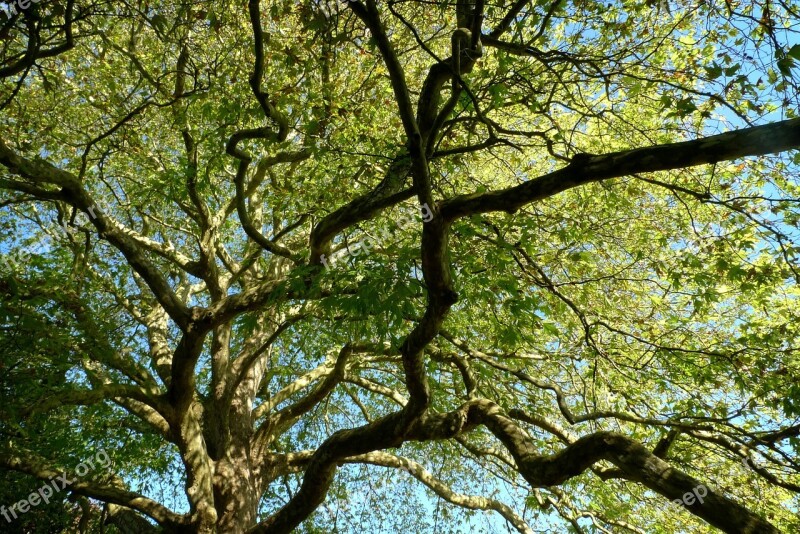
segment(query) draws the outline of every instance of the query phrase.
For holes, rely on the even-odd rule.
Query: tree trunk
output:
[[[233,446],[229,450],[225,457],[217,462],[214,480],[215,502],[218,515],[217,531],[232,534],[242,534],[256,524],[258,508],[258,490],[250,463],[248,451],[245,447]]]

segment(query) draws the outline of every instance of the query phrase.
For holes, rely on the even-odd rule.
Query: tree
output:
[[[20,498],[62,472],[73,481],[38,518],[60,513],[84,532],[108,525],[120,532],[248,532],[500,529],[590,532],[772,532],[799,530],[800,372],[798,311],[799,131],[796,60],[800,58],[796,3],[727,1],[603,2],[581,0],[266,2],[88,2],[15,2],[2,23],[0,170],[3,412],[0,466]],[[78,470],[96,451],[108,451],[112,467]]]

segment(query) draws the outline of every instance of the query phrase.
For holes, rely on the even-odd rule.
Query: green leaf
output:
[[[778,60],[777,63],[778,70],[785,76],[791,76],[791,71],[794,65],[794,58],[787,56]]]
[[[741,67],[742,66],[738,63],[730,67],[724,69],[724,72],[726,76],[732,76],[737,72],[738,72]]]
[[[722,74],[723,68],[715,62],[710,66],[705,67],[706,72],[708,77],[713,80],[719,78]]]
[[[692,97],[687,97],[680,100],[675,103],[675,114],[681,118],[685,117],[689,115],[698,109],[691,98]]]

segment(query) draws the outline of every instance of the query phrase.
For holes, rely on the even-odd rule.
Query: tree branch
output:
[[[143,252],[141,247],[125,232],[115,225],[113,221],[100,211],[92,199],[75,176],[41,159],[33,160],[19,156],[0,139],[0,163],[12,173],[28,179],[37,184],[50,184],[58,186],[65,201],[85,213],[102,237],[121,251],[130,265],[145,281],[155,296],[173,320],[184,330],[188,327],[191,321],[189,310],[173,291],[165,279]]]
[[[107,486],[98,482],[84,481],[79,480],[73,473],[66,473],[53,467],[30,451],[21,451],[15,448],[14,450],[7,449],[0,452],[0,467],[28,474],[43,481],[49,481],[62,475],[73,481],[68,487],[72,492],[106,502],[120,505],[141,512],[165,527],[176,528],[190,524],[189,516],[177,514],[158,503],[137,493],[118,488]]]
[[[395,456],[385,452],[374,452],[348,458],[342,463],[363,463],[404,470],[431,489],[439,496],[452,504],[465,508],[476,510],[495,511],[510,523],[521,533],[534,534],[523,518],[516,514],[512,508],[497,500],[480,496],[473,496],[456,493],[442,481],[426,470],[418,463],[407,458]]]
[[[800,119],[793,119],[739,130],[689,141],[660,145],[600,155],[579,155],[566,167],[510,188],[483,193],[466,194],[450,198],[441,203],[440,208],[443,217],[448,221],[473,214],[500,211],[514,213],[522,206],[584,184],[639,173],[670,170],[731,160],[743,157],[764,155],[800,148]]]

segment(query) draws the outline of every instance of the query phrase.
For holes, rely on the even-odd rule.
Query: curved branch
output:
[[[111,524],[118,528],[122,534],[160,534],[160,529],[154,526],[139,514],[129,508],[113,504],[108,504],[105,508],[105,512],[108,516],[103,524]]]
[[[315,451],[310,459],[300,488],[288,503],[268,519],[249,530],[247,534],[270,534],[291,532],[322,503],[332,482],[338,463],[346,457],[371,452],[382,449],[399,446],[403,440],[397,436],[403,417],[403,411],[386,416],[366,425],[353,429],[341,430],[333,434]]]
[[[279,423],[290,420],[305,413],[326,397],[344,377],[346,367],[350,358],[355,351],[353,345],[346,345],[340,351],[334,364],[326,363],[300,378],[279,392],[276,396],[286,399],[300,389],[320,378],[324,377],[323,381],[307,395],[294,403],[280,410],[276,415]]]
[[[381,384],[359,376],[346,376],[343,382],[349,383],[363,389],[390,399],[401,407],[404,407],[408,401],[399,391],[385,386]]]
[[[672,467],[633,439],[614,432],[597,432],[583,437],[555,454],[544,456],[537,453],[531,440],[524,431],[502,412],[498,406],[486,400],[474,401],[473,419],[483,424],[507,447],[517,463],[519,472],[532,487],[544,487],[562,484],[568,480],[581,474],[600,460],[610,461],[622,471],[626,479],[640,483],[670,500],[681,500],[689,512],[705,520],[710,524],[728,533],[779,533],[777,529],[765,520],[734,501],[720,494],[696,479]],[[695,490],[703,488],[707,494],[701,499],[685,499],[685,495],[696,495]]]
[[[527,534],[534,533],[523,518],[516,514],[512,508],[497,500],[480,496],[473,496],[456,493],[442,481],[426,470],[418,463],[407,458],[395,456],[385,452],[373,452],[348,458],[343,463],[365,463],[385,467],[395,468],[404,470],[431,489],[439,496],[452,504],[465,508],[475,510],[495,511],[515,527],[517,531]]]
[[[508,30],[512,25],[514,21],[519,15],[521,11],[531,0],[517,0],[512,6],[503,18],[492,31],[489,36],[496,39]]]
[[[14,63],[0,68],[0,78],[9,77],[29,69],[39,59],[55,56],[69,50],[74,47],[73,22],[74,0],[68,0],[64,13],[64,27],[65,42],[45,50],[40,50],[41,40],[34,18],[29,12],[24,12],[25,21],[28,31],[27,47],[23,57]],[[8,6],[9,10],[13,8],[13,2]],[[6,15],[11,16],[9,11]]]
[[[397,434],[398,428],[403,428],[403,412],[398,412],[357,429],[340,431],[331,436],[308,460],[308,468],[299,492],[275,515],[252,529],[251,533],[290,532],[322,502],[335,472],[335,466],[348,458],[399,445],[408,440],[425,441],[455,438],[483,424],[508,450],[516,462],[518,472],[534,488],[558,486],[590,469],[599,461],[609,461],[619,469],[620,475],[627,480],[640,483],[668,499],[683,502],[688,511],[726,532],[741,534],[779,533],[775,527],[748,509],[690,476],[674,468],[636,441],[618,433],[601,431],[582,437],[552,455],[539,454],[530,436],[501,410],[497,404],[485,399],[475,399],[448,413],[422,414],[402,436]],[[688,499],[687,495],[699,495],[703,498]],[[307,459],[305,452],[296,458]]]
[[[296,254],[287,248],[274,242],[275,241],[266,238],[255,226],[250,216],[245,191],[245,187],[244,182],[250,161],[248,156],[247,160],[236,155],[242,151],[235,148],[233,152],[228,152],[236,157],[240,157],[240,161],[234,181],[236,192],[236,207],[240,222],[247,235],[252,239],[260,246],[273,254],[281,256],[295,262],[299,260]]]

